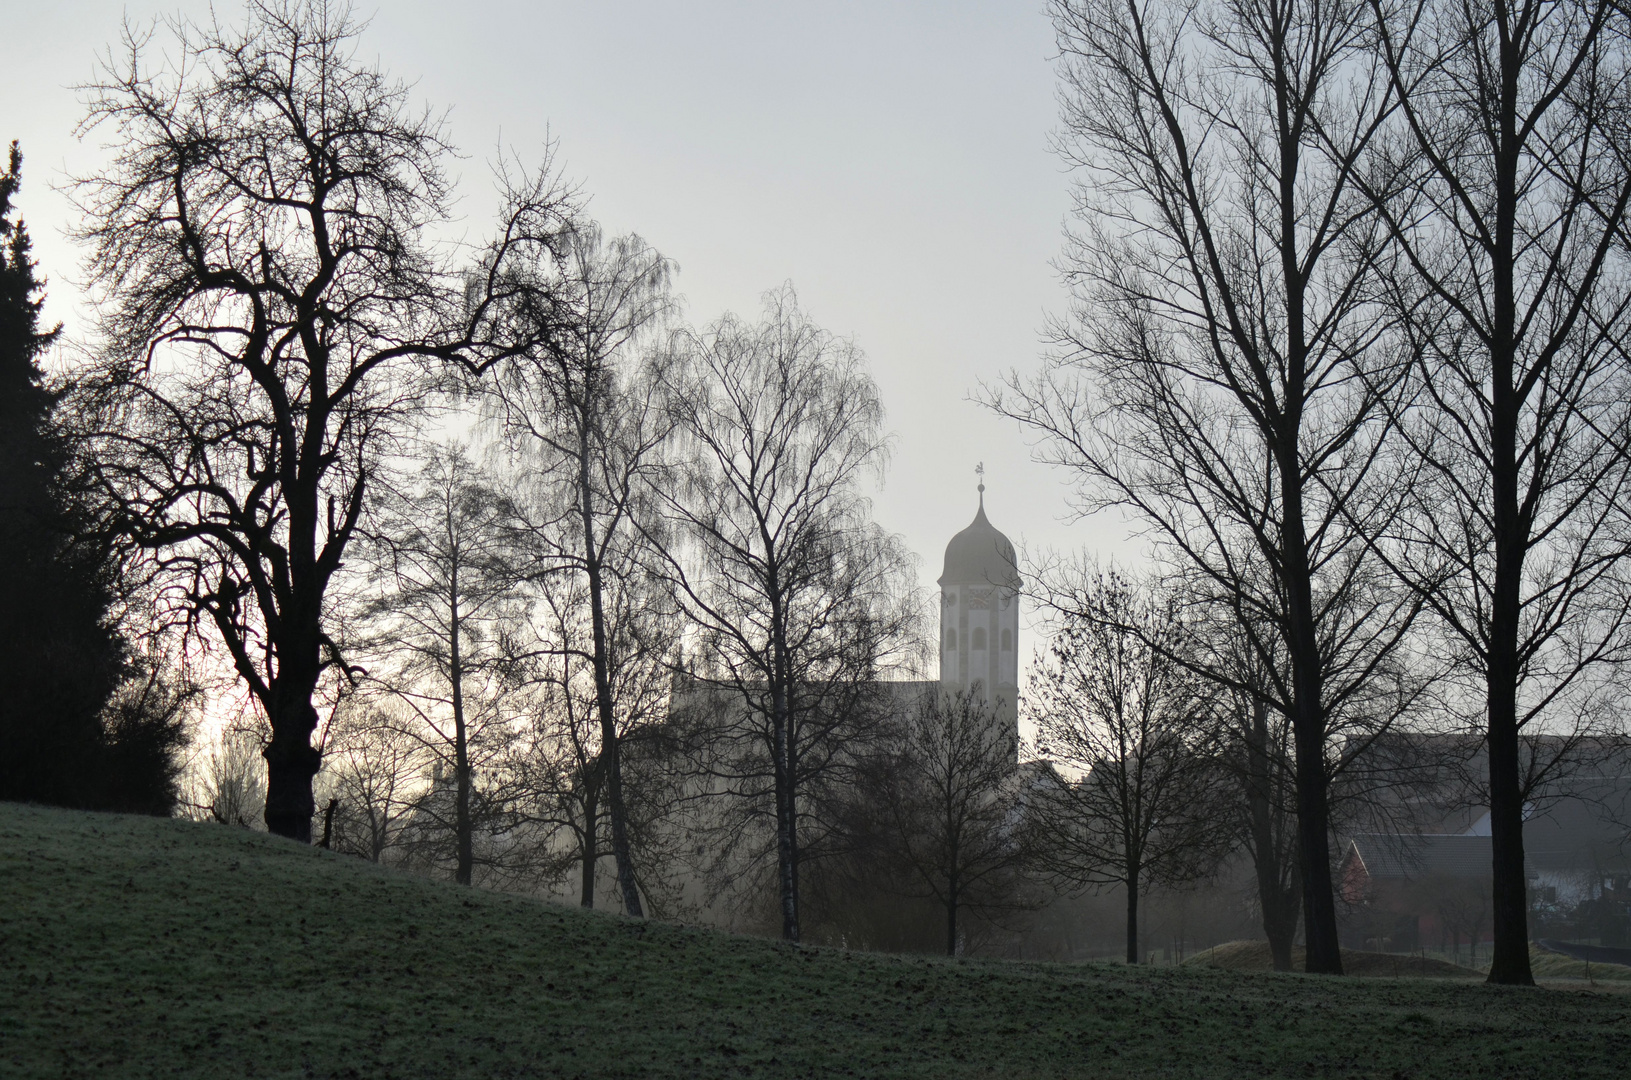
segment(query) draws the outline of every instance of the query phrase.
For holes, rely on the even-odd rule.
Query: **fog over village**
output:
[[[1623,1071],[1631,952],[1631,12],[1604,0],[1051,0],[1044,4],[394,4],[375,10],[324,0],[239,0],[147,10],[89,1],[7,14],[0,167],[0,1071],[9,1076],[1611,1076]]]

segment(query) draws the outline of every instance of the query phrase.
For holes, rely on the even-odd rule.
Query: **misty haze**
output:
[[[0,766],[0,1072],[9,1077],[1620,1077],[1631,979],[1631,94],[1631,11],[1605,0],[1046,0],[1041,4],[478,4],[233,0],[150,8],[89,0],[0,15]]]

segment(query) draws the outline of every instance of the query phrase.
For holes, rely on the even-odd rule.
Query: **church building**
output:
[[[1007,745],[1009,765],[1018,771],[1019,618],[1021,583],[1014,545],[987,517],[982,482],[973,521],[949,540],[937,584],[939,678],[880,681],[868,684],[853,698],[839,697],[840,709],[853,699],[866,702],[860,715],[874,718],[921,716],[927,707],[956,700],[977,704],[984,717],[1004,738],[991,745]],[[685,904],[695,905],[695,918],[738,929],[757,924],[739,921],[763,916],[762,908],[739,908],[731,898],[739,887],[750,890],[764,884],[753,852],[766,850],[740,839],[745,819],[756,829],[771,828],[768,813],[744,819],[733,762],[745,760],[747,769],[764,769],[763,725],[721,717],[747,718],[744,691],[699,679],[677,682],[670,702],[671,716],[699,718],[741,745],[711,744],[709,766],[686,781],[685,812],[673,820],[684,833],[675,848],[685,850],[691,869],[673,879]],[[649,745],[662,752],[687,744],[680,740],[653,740]],[[757,783],[761,773],[743,772],[749,783]],[[577,884],[569,879],[562,886],[563,897]]]

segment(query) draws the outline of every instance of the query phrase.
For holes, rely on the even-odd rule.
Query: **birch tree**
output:
[[[751,819],[766,813],[773,823],[776,885],[784,939],[799,940],[799,866],[827,826],[817,796],[858,761],[857,746],[877,733],[877,678],[904,660],[914,622],[908,558],[900,541],[871,523],[861,485],[880,475],[885,459],[881,403],[858,349],[813,324],[788,286],[767,296],[763,317],[755,324],[727,315],[702,332],[681,335],[664,386],[666,407],[676,432],[674,480],[659,492],[672,537],[659,549],[682,610],[697,630],[699,661],[693,673],[717,703],[703,768]]]
[[[558,644],[577,650],[591,675],[598,733],[593,757],[600,775],[594,789],[603,791],[623,908],[631,916],[644,914],[629,839],[620,739],[627,717],[621,717],[617,689],[628,673],[618,670],[614,638],[634,631],[612,623],[613,595],[628,595],[644,572],[641,528],[656,529],[650,507],[651,475],[660,468],[668,424],[656,404],[648,354],[670,311],[671,263],[634,235],[605,240],[597,226],[585,223],[574,230],[560,257],[538,271],[552,278],[550,303],[541,311],[526,308],[521,318],[539,321],[521,333],[541,333],[539,346],[504,362],[490,388],[490,404],[508,445],[530,471],[535,508],[550,527],[535,530],[537,572],[580,577],[589,618],[586,635],[564,634]],[[594,864],[594,828],[587,833],[586,866]],[[585,899],[592,904],[593,874],[585,872]]]

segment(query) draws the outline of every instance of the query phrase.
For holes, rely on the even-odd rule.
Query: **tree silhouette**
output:
[[[412,106],[408,89],[355,55],[361,26],[338,3],[259,0],[241,27],[176,22],[169,61],[147,37],[126,29],[125,56],[104,61],[101,80],[89,86],[85,129],[110,131],[115,158],[100,174],[77,181],[91,282],[101,293],[101,353],[81,374],[76,404],[96,453],[95,484],[133,548],[149,555],[161,617],[209,627],[269,724],[266,820],[272,832],[309,841],[319,752],[310,739],[319,722],[313,696],[347,669],[334,629],[332,588],[362,517],[371,484],[440,366],[479,371],[536,343],[512,338],[515,306],[548,307],[541,283],[516,267],[538,265],[537,249],[557,244],[570,206],[547,172],[508,183],[497,237],[470,265],[435,248],[430,233],[447,218],[452,191],[444,167],[451,152],[440,118]]]

